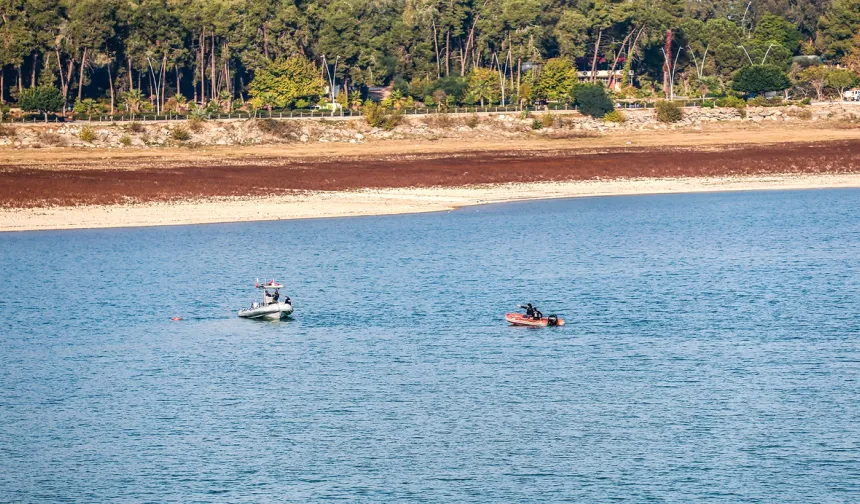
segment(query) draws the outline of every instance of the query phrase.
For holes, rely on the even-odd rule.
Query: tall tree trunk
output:
[[[22,66],[20,63],[17,68],[17,82],[18,86],[19,96],[20,98],[20,94],[23,90],[22,73]]]
[[[33,59],[31,69],[31,76],[30,87],[32,88],[37,86],[37,73],[38,57],[38,53],[33,53]]]
[[[521,84],[521,72],[522,58],[518,56],[517,75],[517,97],[521,107],[522,107],[523,99],[520,94]]]
[[[474,37],[477,23],[480,19],[480,15],[476,15],[473,21],[467,41],[465,49],[465,53],[464,55],[461,48],[461,54],[463,57],[461,64],[461,76],[465,76],[466,62],[472,48],[474,41]]]
[[[591,71],[591,78],[590,80],[593,84],[596,80],[596,68],[600,43],[601,42],[603,29],[600,27],[594,49],[594,55],[592,60]]]
[[[64,108],[67,105],[68,87],[64,77],[62,65],[59,50],[55,48],[55,53],[57,61],[58,66],[58,70],[61,86],[61,90],[63,94]]]
[[[166,76],[166,66],[167,54],[164,54],[163,56],[160,75],[161,86],[160,103],[160,111],[163,113],[165,102]]]
[[[205,84],[205,38],[205,27],[203,27],[200,38],[200,67],[199,69],[200,73],[199,77],[200,81],[200,106],[204,105],[206,101]]]
[[[215,49],[215,34],[213,29],[211,37],[211,81],[212,87],[211,91],[212,95],[212,99],[217,99],[216,76],[216,63],[215,58],[216,54]]]
[[[79,84],[77,96],[77,101],[80,102],[82,97],[82,89],[83,83],[84,73],[87,63],[88,52],[88,48],[85,47],[83,53],[81,65],[79,72]]]
[[[109,78],[110,98],[111,99],[110,106],[110,112],[112,116],[115,111],[115,94],[111,68],[111,64],[110,61],[107,65],[107,69]]]
[[[176,88],[175,96],[177,97],[181,95],[180,80],[180,73],[178,65],[175,65],[174,70],[175,68]]]
[[[630,31],[623,41],[613,61],[609,76],[609,89],[613,89],[616,81],[615,76],[615,71],[617,64],[619,58],[625,46],[633,34],[636,28]]]
[[[441,64],[437,33],[435,22],[435,17],[432,21],[433,34],[434,38],[434,47],[436,59],[437,75],[437,79],[441,78]]]
[[[5,104],[5,75],[4,68],[0,65],[0,105]]]
[[[262,30],[263,30],[263,45],[264,55],[266,60],[269,61],[268,40],[268,34],[267,27],[264,23]]]
[[[666,99],[670,99],[671,77],[672,49],[671,47],[672,39],[672,31],[671,29],[666,32],[664,51],[663,79],[664,95]]]
[[[133,91],[135,89],[134,86],[132,69],[132,65],[130,57],[127,57],[128,75],[129,87],[129,91]]]
[[[445,66],[446,78],[450,73],[450,28],[446,34],[446,46],[445,53],[446,51],[445,62]]]

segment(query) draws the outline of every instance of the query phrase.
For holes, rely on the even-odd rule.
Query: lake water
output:
[[[860,489],[860,190],[829,190],[598,198],[506,204],[424,215],[178,227],[0,234],[0,502],[552,502],[858,502]],[[285,283],[297,309],[291,322],[257,322],[238,319],[234,313],[254,300],[253,280],[274,277]],[[563,328],[531,329],[505,326],[503,314],[528,301],[569,321]]]

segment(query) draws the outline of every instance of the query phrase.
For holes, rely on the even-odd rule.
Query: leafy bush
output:
[[[392,110],[392,108],[368,100],[364,106],[364,115],[367,122],[371,127],[376,127],[381,128],[387,131],[394,129],[402,121],[402,112],[399,110]]]
[[[62,110],[64,103],[64,99],[62,93],[56,88],[50,85],[43,85],[41,86],[23,90],[19,100],[19,106],[23,111],[38,112],[44,114],[45,122],[47,122],[47,113]]]
[[[719,99],[715,102],[718,107],[728,107],[740,109],[746,107],[746,102],[742,99],[738,97],[734,96],[728,96]]]
[[[182,126],[175,126],[170,132],[170,136],[174,141],[184,142],[190,140],[191,136],[190,132],[186,128]]]
[[[11,110],[9,106],[4,104],[0,104],[0,122],[4,122],[10,119],[10,111]]]
[[[762,107],[775,107],[784,105],[782,99],[778,98],[769,99],[762,96],[757,96],[747,101],[747,105],[751,106]]]
[[[746,93],[757,94],[773,91],[781,91],[790,87],[791,82],[787,74],[781,69],[775,66],[767,65],[754,65],[742,68],[734,73],[732,86],[734,90]]]
[[[712,100],[706,100],[708,101],[703,101],[701,107],[704,108],[708,108],[712,109],[715,108],[715,102]]]
[[[136,122],[131,122],[128,126],[128,131],[132,133],[141,133],[145,131],[145,127],[140,123]]]
[[[539,130],[543,128],[543,124],[541,120],[537,118],[534,118],[532,122],[531,127],[533,130]]]
[[[468,127],[473,129],[477,127],[480,121],[479,116],[476,114],[471,114],[467,119],[466,124]]]
[[[683,119],[683,112],[680,106],[671,101],[658,101],[655,107],[657,120],[664,123],[674,123]]]
[[[188,116],[189,121],[195,121],[202,122],[207,120],[209,114],[205,108],[195,107],[189,111]]]
[[[556,120],[556,116],[548,112],[540,116],[540,121],[543,127],[548,128],[553,126]]]
[[[576,86],[574,93],[574,103],[582,114],[597,118],[602,118],[608,113],[614,110],[613,102],[607,94],[605,89],[600,85],[592,85],[586,84]]]
[[[92,128],[87,126],[88,127],[83,127],[81,131],[79,136],[82,141],[89,143],[93,142],[97,137],[96,133]]]
[[[802,99],[800,103],[802,105],[806,106],[811,105],[811,98],[809,97],[805,97],[807,98]]]
[[[613,110],[604,115],[603,120],[607,122],[616,123],[620,124],[626,122],[626,116],[622,112],[617,110]]]
[[[123,135],[119,140],[120,144],[126,147],[130,146],[132,142],[131,137],[128,135]]]

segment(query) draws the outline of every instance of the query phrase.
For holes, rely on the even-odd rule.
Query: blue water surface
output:
[[[0,502],[788,502],[860,502],[860,190],[824,190],[599,198],[505,204],[423,215],[171,227],[0,234]],[[283,280],[296,308],[292,321],[266,323],[238,319],[234,313],[254,300],[255,278]],[[565,328],[508,328],[502,316],[528,300],[568,320]]]

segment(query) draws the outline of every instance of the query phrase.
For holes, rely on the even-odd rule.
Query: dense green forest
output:
[[[724,92],[740,69],[763,65],[781,70],[795,82],[807,82],[816,91],[811,71],[803,78],[793,55],[817,55],[825,63],[860,71],[860,0],[458,0],[0,0],[0,99],[15,103],[31,88],[52,86],[59,90],[66,104],[163,110],[197,103],[227,109],[244,105],[251,97],[262,107],[303,106],[323,97],[330,82],[340,91],[337,100],[348,105],[366,98],[368,87],[393,84],[396,95],[422,101],[513,103],[517,100],[564,97],[574,71],[609,70],[623,81],[611,84],[629,94],[667,96],[671,85],[674,94],[702,96]],[[820,78],[823,91],[827,75]]]

